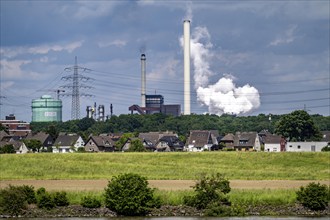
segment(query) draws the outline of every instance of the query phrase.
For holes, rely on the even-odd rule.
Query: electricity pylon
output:
[[[71,119],[71,120],[80,119],[80,97],[83,96],[87,97],[91,97],[94,95],[84,93],[80,93],[79,89],[82,88],[93,88],[90,86],[85,85],[81,83],[80,82],[80,81],[84,81],[86,82],[94,79],[91,79],[93,78],[82,76],[84,75],[77,73],[80,71],[85,72],[91,70],[86,68],[78,66],[77,61],[77,55],[75,58],[75,65],[72,67],[67,68],[63,69],[68,72],[73,70],[73,75],[71,75],[65,76],[60,79],[65,80],[72,80],[72,84],[61,86],[61,88],[67,88],[71,89],[71,93],[65,93],[61,95],[67,96],[71,96],[72,98]]]

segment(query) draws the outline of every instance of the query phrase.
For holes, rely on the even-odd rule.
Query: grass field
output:
[[[282,189],[278,190],[262,189],[247,190],[233,189],[228,195],[230,200],[233,204],[246,205],[250,205],[254,206],[261,205],[280,205],[284,204],[287,205],[295,203],[296,199],[296,189]],[[180,205],[184,204],[183,200],[184,196],[191,195],[193,190],[168,191],[164,190],[156,190],[155,195],[161,198],[163,205]],[[102,201],[104,199],[103,195],[104,191],[67,191],[67,196],[71,204],[80,204],[81,199],[85,196],[93,196],[97,198]]]
[[[109,179],[113,176],[118,174],[131,172],[139,174],[151,180],[194,180],[202,173],[212,173],[219,172],[224,174],[228,179],[245,180],[330,180],[330,152],[310,153],[299,153],[293,152],[277,153],[255,152],[206,152],[198,153],[176,152],[170,153],[97,153],[93,154],[89,153],[57,154],[32,154],[18,155],[14,154],[0,155],[0,180],[17,180],[38,179],[42,180],[57,179],[77,179]]]

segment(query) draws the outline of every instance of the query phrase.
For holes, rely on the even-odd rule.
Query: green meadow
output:
[[[243,206],[274,205],[287,205],[294,204],[296,200],[296,189],[251,189],[247,190],[239,189],[232,189],[228,195],[231,202],[237,205]],[[160,197],[163,205],[171,205],[175,206],[184,204],[184,196],[190,195],[194,192],[191,190],[180,190],[176,191],[156,190],[155,193],[156,196]],[[104,198],[103,197],[104,191],[67,191],[67,196],[70,202],[70,204],[74,204],[78,205],[84,196],[92,196],[98,198],[101,202]]]
[[[83,153],[61,154],[44,153],[38,154],[4,154],[0,155],[0,180],[18,180],[35,179],[39,180],[82,179],[111,179],[111,177],[122,173],[136,173],[149,179],[158,180],[193,180],[203,173],[223,173],[228,179],[245,180],[330,180],[330,152],[305,152],[301,153],[293,152],[272,153],[264,152],[205,152],[195,153],[183,152],[153,153],[149,152],[147,153]]]

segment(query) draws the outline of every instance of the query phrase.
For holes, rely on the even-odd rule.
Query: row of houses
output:
[[[126,142],[115,148],[117,141],[121,138],[122,134],[104,134],[97,136],[90,136],[85,143],[82,137],[76,134],[60,133],[56,140],[53,140],[50,135],[43,132],[35,134],[30,133],[25,137],[10,136],[2,130],[0,134],[0,148],[11,143],[17,153],[27,153],[29,150],[22,140],[39,140],[42,145],[41,150],[45,151],[47,150],[56,153],[71,153],[82,149],[87,152],[100,152],[129,151],[132,142],[137,139],[141,141],[146,150],[159,152],[168,151],[188,151],[193,152],[223,150],[246,151],[256,151],[279,152],[287,151],[291,152],[316,151],[321,151],[322,147],[329,146],[330,140],[330,132],[323,132],[323,137],[322,141],[314,142],[288,142],[280,136],[272,134],[266,131],[258,132],[237,132],[234,134],[230,133],[224,136],[220,136],[217,130],[192,130],[188,138],[185,143],[181,141],[176,133],[172,132],[156,132],[140,133],[138,137],[132,138],[128,138]]]

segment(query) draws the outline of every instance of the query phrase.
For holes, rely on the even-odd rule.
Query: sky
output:
[[[110,104],[113,104],[113,115],[130,114],[129,107],[134,104],[141,105],[141,70],[140,59],[141,53],[145,53],[147,74],[146,90],[148,95],[157,94],[163,95],[165,104],[180,104],[183,113],[183,21],[189,18],[191,31],[191,112],[195,114],[203,114],[207,113],[220,115],[226,113],[245,116],[263,114],[286,114],[296,110],[303,109],[312,114],[330,115],[330,73],[329,66],[330,30],[329,26],[330,6],[328,0],[303,1],[266,0],[260,1],[173,1],[140,0],[136,1],[86,1],[0,0],[0,77],[1,93],[0,118],[4,119],[6,115],[15,114],[17,119],[29,122],[33,119],[31,105],[33,99],[37,99],[46,94],[56,98],[56,89],[65,90],[60,98],[63,102],[63,122],[71,119],[72,92],[70,87],[76,55],[79,68],[79,75],[85,77],[79,83],[80,102],[80,118],[86,117],[86,106],[105,105],[105,115],[110,115]]]

